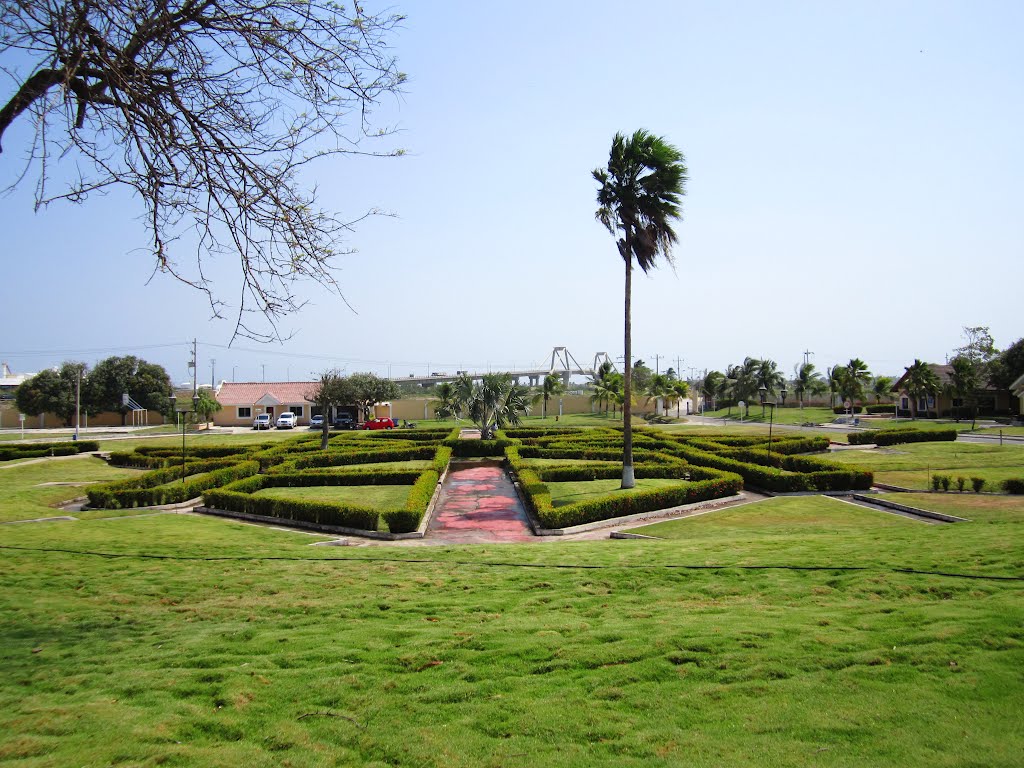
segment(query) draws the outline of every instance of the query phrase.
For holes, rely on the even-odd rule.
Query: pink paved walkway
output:
[[[525,511],[507,474],[499,466],[480,466],[478,467],[453,468],[446,479],[434,514],[426,533],[426,538],[442,538],[453,543],[473,543],[526,541],[534,538],[527,524]]]

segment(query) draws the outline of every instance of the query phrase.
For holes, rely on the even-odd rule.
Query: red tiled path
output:
[[[449,471],[425,538],[442,538],[447,542],[460,543],[513,542],[530,540],[534,538],[527,524],[525,511],[507,474],[501,466],[454,467]]]

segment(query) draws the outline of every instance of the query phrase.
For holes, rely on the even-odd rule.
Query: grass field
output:
[[[57,503],[85,495],[84,486],[91,482],[109,482],[139,475],[140,470],[111,467],[101,460],[90,456],[79,456],[70,458],[60,458],[13,465],[0,468],[0,522],[47,517],[65,514],[53,508]],[[74,485],[45,485],[54,482],[70,483]]]
[[[635,488],[624,491],[620,490],[621,479],[572,482],[547,482],[546,484],[550,491],[553,506],[557,507],[607,495],[611,493],[629,493],[681,485],[686,482],[674,479],[645,478],[636,480]]]
[[[995,491],[1003,479],[1024,477],[1024,446],[967,443],[963,442],[937,442],[899,445],[884,449],[839,451],[829,457],[836,462],[874,470],[876,481],[911,489],[927,490],[931,488],[930,477],[937,474],[953,476],[980,477],[986,480],[988,490]]]
[[[971,523],[930,526],[821,497],[780,498],[644,528],[664,541],[602,541],[460,547],[310,547],[323,537],[197,516],[167,515],[0,526],[0,765],[279,766],[836,766],[1019,766],[1024,749],[1024,514],[1016,498],[947,494],[899,495],[915,505],[970,505]],[[131,475],[83,457],[0,471],[0,520],[39,516],[38,482]]]

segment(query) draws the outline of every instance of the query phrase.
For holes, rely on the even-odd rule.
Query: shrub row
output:
[[[544,482],[569,482],[619,478],[622,474],[621,464],[576,464],[534,468],[536,473]],[[691,467],[681,460],[676,460],[670,463],[636,463],[634,467],[635,477],[639,479],[648,478],[661,478],[687,480],[691,479]]]
[[[110,452],[108,463],[114,466],[130,468],[144,468],[149,469],[160,468],[168,466],[171,460],[163,457],[153,457],[135,452]]]
[[[731,495],[743,488],[740,476],[728,473],[715,473],[718,477],[666,488],[605,496],[556,508],[551,505],[550,492],[535,474],[527,471],[522,484],[535,514],[541,525],[547,528],[561,528],[679,506]]]
[[[438,473],[432,469],[422,472],[415,472],[391,470],[329,474],[312,472],[254,476],[205,494],[205,504],[215,508],[288,520],[373,531],[384,528],[394,533],[402,533],[416,530],[433,495],[438,479]],[[317,502],[296,499],[282,499],[252,496],[257,490],[269,487],[329,486],[379,484],[412,485],[407,501],[402,509],[378,511],[351,503]]]
[[[746,462],[687,446],[682,445],[671,453],[685,459],[692,464],[711,467],[740,475],[747,484],[777,493],[822,490],[865,490],[870,488],[873,482],[872,472],[840,469],[788,474],[779,468]],[[807,461],[810,457],[800,457]]]
[[[191,459],[198,458],[221,458],[235,456],[242,454],[251,453],[258,449],[256,446],[205,446],[193,447],[189,446],[186,451],[187,457]],[[141,446],[136,449],[135,453],[146,456],[172,459],[181,457],[182,453],[180,447],[152,446]]]
[[[42,444],[25,444],[0,448],[0,461],[5,461],[28,458],[36,458],[50,456],[62,456],[95,451],[99,450],[99,444],[95,441],[65,441]]]
[[[185,483],[172,482],[182,478],[182,467],[178,466],[154,470],[141,477],[90,488],[86,491],[90,505],[97,508],[117,509],[180,503],[199,496],[209,489],[225,485],[253,475],[259,470],[259,464],[254,461],[235,463],[222,460],[210,460],[203,462],[194,462],[184,467]]]
[[[452,455],[462,458],[469,457],[500,457],[504,456],[505,449],[518,443],[508,439],[466,440],[447,438],[443,444],[452,450]]]
[[[875,415],[886,414],[890,415],[894,414],[895,404],[889,403],[891,404],[875,404],[866,406],[865,409],[867,414]]]
[[[909,428],[905,429],[875,430],[868,430],[861,432],[852,432],[847,435],[849,443],[854,445],[873,444],[880,446],[919,442],[944,441],[955,441],[959,433],[954,429],[924,430]]]
[[[430,446],[418,446],[420,447],[401,448],[379,447],[372,451],[349,452],[335,451],[318,451],[301,457],[294,460],[294,466],[296,470],[309,468],[352,465],[371,463],[431,459],[435,458],[436,449]]]

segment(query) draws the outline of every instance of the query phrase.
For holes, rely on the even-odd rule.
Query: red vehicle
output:
[[[396,425],[393,419],[384,417],[386,418],[374,418],[364,423],[363,429],[368,430],[393,429]]]

